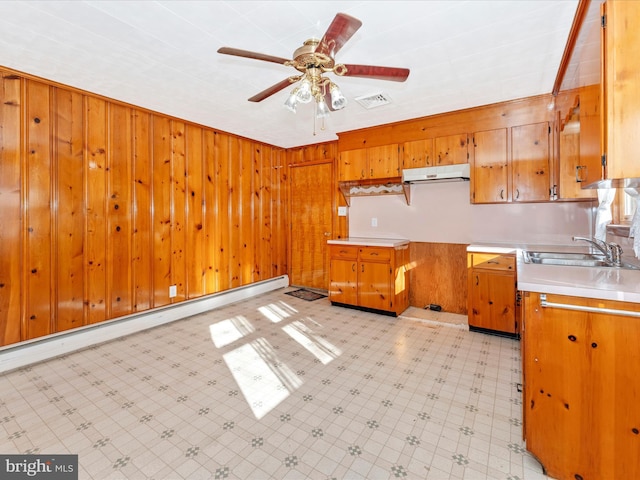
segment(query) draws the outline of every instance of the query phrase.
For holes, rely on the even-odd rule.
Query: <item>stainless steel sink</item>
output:
[[[607,261],[605,255],[596,253],[560,252],[550,252],[524,251],[523,256],[525,263],[541,264],[548,265],[576,266],[593,267],[623,268],[628,269],[640,269],[638,266],[623,261],[620,265],[615,265]]]

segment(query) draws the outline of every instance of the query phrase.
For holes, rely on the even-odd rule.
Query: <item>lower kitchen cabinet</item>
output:
[[[481,331],[515,337],[519,337],[518,313],[516,309],[516,263],[514,255],[490,253],[475,253],[468,253],[469,294],[468,309],[468,321],[470,330]]]
[[[409,300],[408,289],[409,285],[408,274],[409,249],[407,244],[396,247],[384,247],[361,245],[330,244],[330,281],[329,298],[332,304],[350,306],[392,314],[397,316],[407,308]]]
[[[539,460],[548,475],[559,480],[622,479],[640,478],[640,381],[639,368],[640,304],[537,293],[523,292],[523,371],[524,393],[523,409],[524,431],[527,449]]]

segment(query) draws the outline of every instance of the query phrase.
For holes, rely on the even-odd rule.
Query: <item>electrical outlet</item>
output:
[[[343,217],[347,216],[347,207],[345,206],[339,206],[338,209],[338,216],[342,216]]]
[[[373,227],[377,227],[378,225],[378,221],[376,217],[372,217],[371,220],[371,226]]]
[[[177,286],[175,285],[171,285],[169,288],[169,297],[172,298],[176,297],[177,295]]]

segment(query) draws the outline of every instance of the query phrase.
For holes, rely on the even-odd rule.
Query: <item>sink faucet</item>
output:
[[[621,247],[615,243],[609,243],[595,238],[591,239],[586,237],[574,236],[572,240],[576,241],[580,240],[588,242],[605,255],[607,261],[617,266],[621,266],[621,256],[623,252]]]

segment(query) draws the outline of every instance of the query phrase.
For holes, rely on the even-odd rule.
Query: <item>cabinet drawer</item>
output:
[[[504,255],[492,253],[472,253],[469,266],[476,268],[493,270],[516,271],[516,260],[514,255]]]
[[[356,246],[337,245],[333,245],[330,250],[330,254],[332,258],[340,258],[357,259],[358,253],[358,247]]]
[[[374,247],[360,247],[359,254],[360,260],[364,260],[373,261],[377,260],[380,261],[390,261],[391,257],[392,248]]]

